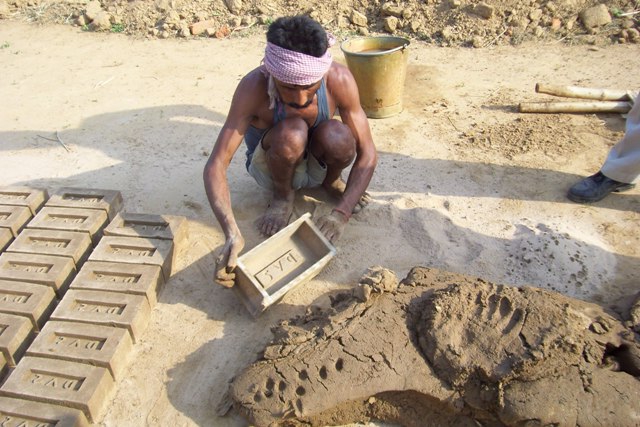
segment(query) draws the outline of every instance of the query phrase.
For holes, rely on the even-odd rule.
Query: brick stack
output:
[[[18,423],[44,422],[67,426],[85,425],[99,418],[123,373],[129,355],[148,323],[151,311],[157,302],[157,294],[171,275],[176,245],[186,238],[185,218],[174,216],[124,213],[121,194],[117,191],[105,190],[62,188],[48,198],[45,190],[11,187],[0,189],[0,352],[4,382],[0,389],[0,413],[2,419]]]

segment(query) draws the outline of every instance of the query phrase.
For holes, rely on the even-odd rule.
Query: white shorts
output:
[[[326,165],[322,165],[310,152],[306,152],[304,160],[295,168],[292,185],[292,189],[297,190],[303,188],[310,188],[320,186],[326,178],[327,170]],[[253,177],[260,186],[269,190],[273,190],[273,183],[270,170],[267,163],[266,152],[263,148],[261,143],[259,143],[253,153],[248,169],[249,174]]]

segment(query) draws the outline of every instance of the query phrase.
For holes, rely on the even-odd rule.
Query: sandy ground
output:
[[[308,304],[328,305],[328,292],[352,287],[368,266],[383,265],[403,278],[412,266],[421,265],[479,276],[498,283],[529,284],[607,306],[639,289],[640,191],[636,189],[589,207],[572,203],[564,197],[567,188],[583,175],[596,172],[611,145],[622,135],[624,120],[618,115],[524,115],[513,112],[517,102],[548,99],[532,90],[536,82],[597,87],[632,89],[640,87],[637,73],[640,63],[637,46],[618,45],[602,49],[557,44],[491,48],[479,50],[430,47],[413,41],[405,93],[405,111],[394,117],[370,122],[381,160],[369,188],[374,202],[353,219],[338,245],[338,255],[314,280],[295,289],[255,321],[233,292],[212,284],[214,254],[224,239],[211,212],[202,185],[202,169],[227,112],[235,86],[244,73],[259,64],[264,46],[262,36],[216,40],[134,40],[123,36],[85,33],[70,27],[32,26],[4,20],[0,26],[0,185],[28,185],[51,189],[67,186],[121,190],[127,211],[187,216],[190,236],[177,257],[173,276],[162,291],[146,332],[134,348],[126,378],[121,381],[99,424],[107,426],[173,425],[238,426],[246,424],[238,415],[217,418],[215,409],[232,376],[252,361],[270,338],[270,325],[303,312]],[[268,201],[268,194],[258,189],[243,167],[243,153],[238,153],[229,172],[234,210],[249,249],[263,240],[251,225]],[[296,200],[296,215],[327,207],[313,194]],[[344,61],[338,46],[333,47],[335,59]],[[57,132],[69,151],[53,140]]]

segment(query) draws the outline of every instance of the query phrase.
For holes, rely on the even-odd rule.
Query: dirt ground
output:
[[[622,136],[625,120],[618,114],[518,114],[514,108],[519,102],[551,99],[534,92],[535,83],[626,89],[638,89],[639,45],[569,45],[553,40],[474,49],[436,46],[414,39],[411,43],[403,112],[391,118],[370,121],[380,160],[370,187],[373,203],[353,218],[338,245],[338,254],[314,280],[295,289],[255,321],[234,293],[212,283],[214,254],[225,240],[208,206],[202,183],[202,169],[227,113],[235,86],[244,73],[261,63],[265,37],[259,32],[226,39],[142,39],[123,35],[86,32],[77,27],[52,25],[36,26],[13,20],[0,22],[0,90],[4,107],[0,111],[0,184],[54,188],[66,186],[121,190],[127,211],[187,216],[190,236],[176,260],[173,276],[162,291],[146,332],[134,348],[126,378],[120,381],[99,425],[246,426],[237,412],[218,418],[216,408],[234,375],[254,360],[271,338],[270,328],[279,321],[303,313],[308,305],[328,306],[330,292],[352,288],[367,267],[381,264],[402,278],[416,265],[432,267],[514,285],[529,285],[610,307],[639,290],[640,190],[616,194],[595,205],[576,205],[565,198],[566,189],[581,177],[597,171],[610,147]],[[243,153],[238,153],[229,172],[235,214],[249,249],[263,241],[252,224],[270,197],[258,188],[243,167]],[[297,198],[295,215],[328,208],[315,194]],[[336,60],[345,61],[337,44],[331,49]],[[69,149],[54,141],[56,133]]]

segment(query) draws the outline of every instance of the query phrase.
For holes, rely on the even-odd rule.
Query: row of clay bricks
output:
[[[157,292],[171,274],[175,245],[186,238],[183,217],[123,213],[120,192],[107,190],[61,189],[48,198],[45,190],[12,187],[0,189],[0,230],[9,230],[11,237],[5,245],[0,241],[0,276],[0,345],[9,374],[0,388],[0,419],[19,425],[50,423],[54,425],[84,425],[97,419],[114,391],[116,382],[121,378],[133,345],[147,325],[152,310],[157,301]],[[33,216],[24,215],[24,209],[12,208],[26,208]],[[14,222],[19,217],[22,224]]]

